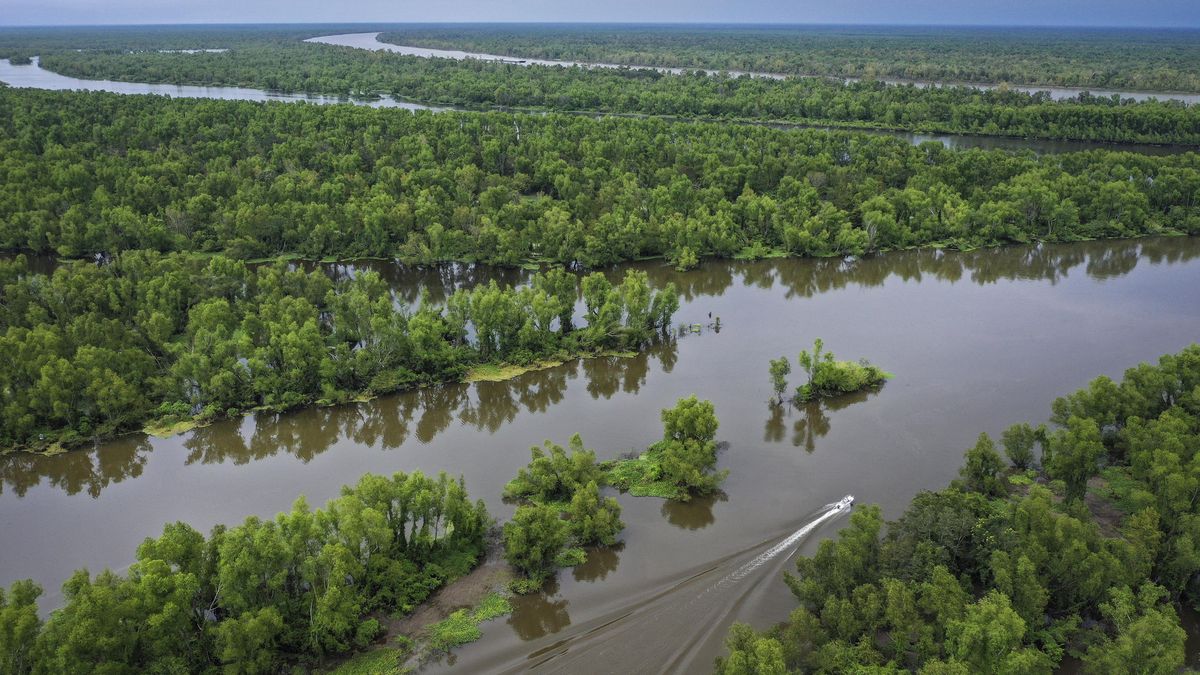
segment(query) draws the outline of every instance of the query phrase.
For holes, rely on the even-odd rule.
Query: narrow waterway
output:
[[[783,618],[794,604],[779,576],[790,564],[791,546],[714,592],[704,591],[786,540],[848,493],[896,517],[918,490],[941,488],[956,475],[962,454],[982,431],[996,434],[1013,422],[1046,420],[1051,402],[1100,374],[1119,376],[1126,367],[1182,348],[1200,337],[1200,239],[1177,237],[984,250],[966,253],[902,252],[857,260],[714,261],[682,274],[659,262],[640,263],[658,288],[673,280],[684,296],[677,323],[708,323],[710,311],[722,329],[683,335],[636,357],[576,361],[504,382],[452,385],[384,397],[363,404],[243,417],[169,438],[134,435],[55,457],[16,455],[0,458],[0,585],[28,576],[47,586],[46,606],[60,602],[59,584],[77,567],[124,569],[141,540],[177,519],[201,528],[284,511],[299,494],[320,505],[365,472],[444,471],[464,476],[468,490],[503,520],[512,513],[499,497],[504,484],[529,458],[529,447],[548,439],[563,443],[576,431],[604,459],[645,446],[662,433],[657,411],[692,393],[713,401],[721,421],[719,466],[731,470],[721,496],[687,503],[620,496],[626,528],[620,548],[593,551],[585,565],[564,572],[544,593],[519,599],[512,616],[484,624],[484,638],[431,669],[453,666],[468,672],[567,667],[581,654],[601,654],[612,672],[659,672],[668,666],[703,672],[719,652],[728,624],[738,619],[762,627]],[[787,411],[769,406],[768,359],[797,354],[819,336],[841,358],[868,358],[896,374],[881,391]],[[386,263],[328,266],[330,274],[352,274],[365,265],[383,270],[402,297],[415,298],[423,287],[437,293],[494,278],[520,282],[521,273],[466,266],[410,270]],[[656,628],[690,641],[686,656],[652,641],[610,638],[636,635],[651,611]],[[805,553],[847,521],[839,515],[793,542]]]
[[[700,72],[711,75],[721,73],[733,76],[747,76],[774,79],[786,79],[797,75],[734,70],[719,71],[708,69],[616,64],[599,62],[561,61],[401,45],[379,41],[380,32],[363,32],[314,37],[305,41],[317,43],[391,52],[428,58],[469,59],[518,65],[531,65],[612,69],[641,69],[673,74]],[[1033,86],[1004,84],[1007,89],[1028,93],[1046,92],[1053,100],[1073,99],[1086,92],[1096,97],[1106,98],[1114,96],[1141,101],[1153,99],[1181,101],[1188,104],[1200,103],[1200,93],[1157,92],[1053,86]],[[920,87],[969,87],[985,90],[994,89],[997,85],[981,83],[932,81],[895,78],[879,78],[883,82],[896,85],[914,85]],[[832,78],[846,82],[858,82],[860,78]],[[823,77],[804,75],[800,77]]]
[[[397,108],[415,111],[424,110],[435,112],[468,110],[451,106],[428,105],[387,96],[367,99],[294,93],[273,92],[255,88],[142,83],[74,78],[41,68],[35,57],[31,64],[15,65],[6,59],[0,59],[0,82],[13,87],[61,91],[99,91],[131,95],[159,95],[183,98],[202,98],[223,100],[297,102],[323,105],[336,104],[364,105],[376,108]],[[974,148],[1007,150],[1016,152],[1028,150],[1041,154],[1085,151],[1095,149],[1116,150],[1154,155],[1166,155],[1197,151],[1195,146],[1118,143],[1095,141],[1032,139],[1010,137],[842,128],[783,122],[766,122],[717,120],[722,123],[753,124],[783,129],[812,128],[897,137],[915,145],[927,142],[937,142],[949,148],[962,149]],[[594,117],[604,117],[610,114],[585,111],[568,113]],[[622,117],[642,117],[641,115],[617,114]]]

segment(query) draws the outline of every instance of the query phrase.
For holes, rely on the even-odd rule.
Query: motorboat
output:
[[[840,501],[836,503],[835,508],[841,510],[850,507],[854,503],[855,499],[853,495],[847,495],[840,500]]]

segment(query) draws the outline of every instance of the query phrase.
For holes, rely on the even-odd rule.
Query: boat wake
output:
[[[534,671],[544,673],[639,673],[688,672],[707,668],[720,649],[726,632],[745,604],[777,589],[774,585],[783,564],[816,529],[850,510],[855,498],[849,496],[825,506],[803,525],[782,539],[768,541],[716,562],[671,585],[645,600],[626,606],[531,643],[525,643],[521,653],[493,654],[488,659],[492,668],[507,673]]]

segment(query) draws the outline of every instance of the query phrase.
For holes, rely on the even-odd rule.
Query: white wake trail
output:
[[[777,544],[743,565],[723,579],[718,585],[743,579],[755,570],[785,551],[793,547],[814,529],[827,520],[850,508],[850,504],[839,503],[831,504],[831,509],[784,539]]]

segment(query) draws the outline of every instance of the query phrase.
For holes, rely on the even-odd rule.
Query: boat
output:
[[[841,499],[835,506],[836,509],[841,510],[850,507],[854,503],[855,499],[853,495],[847,495]]]

